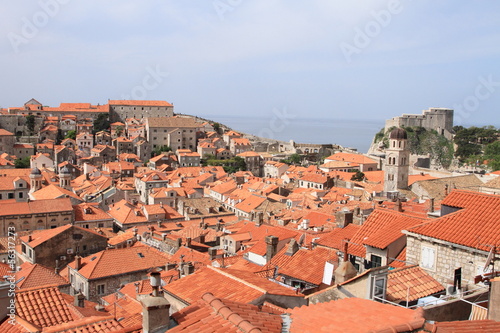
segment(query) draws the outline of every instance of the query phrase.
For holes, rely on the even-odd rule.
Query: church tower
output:
[[[71,180],[71,174],[67,166],[65,166],[60,170],[59,175],[59,185],[60,187],[72,191],[70,182]]]
[[[31,172],[29,176],[30,180],[30,189],[29,193],[32,193],[41,189],[42,187],[42,175],[40,170],[36,167],[34,167]]]
[[[386,156],[384,168],[385,173],[384,190],[386,193],[391,192],[395,192],[401,189],[408,189],[409,159],[410,154],[407,142],[407,134],[405,130],[401,128],[397,128],[392,130],[389,137],[389,146],[386,150]]]

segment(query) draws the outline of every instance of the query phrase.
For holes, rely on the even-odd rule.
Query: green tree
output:
[[[93,132],[94,134],[101,131],[106,130],[108,130],[110,126],[109,117],[110,116],[106,113],[100,113],[93,123]]]
[[[120,137],[123,132],[124,128],[123,130],[123,126],[117,126],[115,130],[117,136]]]
[[[30,166],[30,158],[28,155],[27,157],[21,158],[19,158],[14,161],[15,167],[16,168],[29,168]]]
[[[76,138],[76,131],[74,130],[69,130],[66,135],[65,138],[65,139],[69,139],[67,138],[75,140]]]
[[[489,161],[488,164],[490,168],[494,171],[500,170],[500,141],[496,141],[496,142],[491,143],[486,146],[485,151],[484,157]]]
[[[220,124],[218,122],[214,122],[213,124],[212,122],[212,125],[216,133],[221,134],[220,132],[221,128]]]
[[[364,177],[365,179],[365,174],[362,172],[358,170],[356,170],[356,172],[351,178],[352,181],[363,181]]]
[[[28,130],[30,136],[33,135],[35,127],[35,116],[33,115],[29,115],[27,116],[26,117],[26,126]]]
[[[157,156],[163,153],[164,152],[168,152],[172,150],[169,146],[165,145],[161,146],[159,146],[152,151],[152,157]]]

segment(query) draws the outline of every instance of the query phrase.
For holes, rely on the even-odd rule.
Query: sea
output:
[[[267,138],[285,141],[293,140],[297,143],[336,144],[348,148],[353,148],[362,153],[367,152],[376,133],[385,126],[385,121],[370,120],[348,119],[306,118],[298,118],[300,117],[289,118],[277,113],[271,117],[256,117],[233,115],[215,115],[199,116],[225,125],[236,131]]]

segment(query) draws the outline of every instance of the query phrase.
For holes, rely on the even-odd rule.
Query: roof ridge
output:
[[[27,272],[24,276],[25,276],[25,278],[21,280],[16,283],[17,284],[19,288],[21,288],[23,284],[27,281],[34,269],[38,264],[33,264],[24,271]],[[21,270],[20,269],[17,273],[21,272]]]
[[[265,294],[267,294],[267,290],[250,283],[249,282],[230,274],[230,273],[222,271],[221,269],[218,269],[212,266],[205,266],[208,268],[214,271],[232,279],[239,282],[244,284],[261,292]]]
[[[209,292],[202,295],[202,300],[206,302],[211,307],[215,310],[216,313],[236,326],[240,331],[248,333],[253,332],[257,333],[263,331],[261,329],[255,326],[247,320],[242,318],[239,314],[231,310],[221,299],[217,298]]]

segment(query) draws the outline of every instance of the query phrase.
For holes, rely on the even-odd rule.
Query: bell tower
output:
[[[401,128],[397,128],[392,130],[389,137],[389,146],[386,150],[386,157],[384,165],[385,176],[384,185],[384,192],[395,192],[401,189],[408,189],[409,161],[410,152],[408,148],[407,138],[407,134],[405,130]]]

